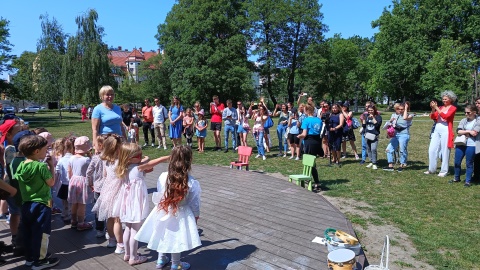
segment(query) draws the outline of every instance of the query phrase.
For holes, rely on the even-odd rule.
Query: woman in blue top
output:
[[[321,154],[322,150],[322,145],[320,135],[321,130],[322,126],[322,122],[320,118],[314,116],[314,107],[309,104],[305,104],[305,111],[308,117],[304,119],[301,125],[302,133],[296,137],[304,140],[304,153],[316,156]],[[318,172],[317,171],[315,163],[312,169],[312,175],[315,183],[314,190],[318,190],[320,185],[319,184]]]
[[[96,152],[100,151],[96,147],[96,141],[97,136],[104,134],[116,134],[122,136],[125,140],[126,138],[125,130],[122,126],[122,110],[117,104],[113,104],[114,96],[114,89],[110,86],[107,85],[102,87],[99,91],[99,96],[102,101],[102,103],[98,105],[93,109],[92,116],[92,136]]]
[[[291,156],[289,159],[293,159],[295,156],[295,160],[299,160],[300,152],[300,138],[299,140],[298,136],[300,133],[300,122],[298,119],[297,109],[292,107],[291,111],[288,124],[289,129],[288,138],[290,144]]]
[[[279,146],[279,152],[278,156],[281,156],[286,157],[287,149],[287,142],[285,138],[285,134],[287,127],[289,119],[289,113],[288,113],[286,104],[277,104],[274,111],[273,116],[279,116],[279,118],[277,128],[277,134]],[[280,112],[276,110],[281,109]]]
[[[387,154],[388,166],[382,169],[389,171],[394,171],[394,154],[397,147],[399,148],[400,158],[400,166],[396,171],[400,172],[406,167],[408,154],[407,149],[408,143],[410,138],[409,129],[412,123],[413,115],[408,113],[408,102],[402,104],[398,103],[394,104],[395,113],[391,116],[390,120],[386,123],[385,127],[393,126],[395,129],[395,136],[391,138],[386,150]]]
[[[183,114],[184,110],[179,98],[175,96],[173,99],[172,104],[170,107],[169,112],[169,118],[170,122],[169,135],[173,142],[173,147],[177,146],[182,144],[181,143],[182,137],[181,138],[182,130],[183,126],[182,125]]]

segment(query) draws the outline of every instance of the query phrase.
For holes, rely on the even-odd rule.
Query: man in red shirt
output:
[[[142,124],[144,136],[145,144],[142,146],[148,146],[149,142],[148,133],[149,131],[152,139],[152,143],[151,146],[154,147],[155,145],[155,141],[153,120],[153,108],[150,104],[149,99],[145,99],[145,105],[142,109],[143,124]]]
[[[214,137],[216,146],[213,151],[221,151],[221,136],[220,134],[222,126],[222,115],[224,108],[224,104],[219,102],[219,99],[217,95],[213,95],[213,101],[210,105],[211,121],[210,129],[214,132]]]

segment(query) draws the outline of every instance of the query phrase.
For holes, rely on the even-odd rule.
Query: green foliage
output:
[[[37,56],[33,64],[33,77],[35,94],[37,101],[44,103],[54,100],[58,100],[62,95],[60,80],[61,76],[63,57],[66,51],[65,40],[67,36],[64,33],[62,27],[55,18],[50,19],[47,13],[40,16],[42,32],[41,36],[37,43]]]
[[[0,17],[0,73],[10,70],[9,63],[13,56],[9,54],[13,45],[10,43],[8,39],[10,35],[8,26],[10,22],[2,17]]]
[[[380,97],[386,95],[395,99],[405,97],[415,100],[419,96],[429,98],[448,88],[456,91],[461,96],[470,96],[473,82],[471,75],[473,71],[478,69],[479,43],[480,32],[479,28],[480,2],[471,0],[451,1],[428,0],[424,1],[408,0],[401,1],[395,0],[391,11],[385,10],[378,20],[372,23],[372,27],[378,27],[379,31],[375,36],[375,45],[370,56],[372,76],[368,86],[369,94]]]
[[[19,57],[15,58],[12,62],[12,67],[17,70],[16,74],[13,81],[13,85],[15,90],[11,93],[8,93],[9,98],[21,100],[19,99],[35,100],[36,96],[34,90],[38,87],[34,83],[34,77],[33,79],[34,69],[33,70],[35,60],[37,57],[37,53],[25,51]]]
[[[103,27],[97,25],[98,14],[95,10],[91,9],[81,16],[79,16],[74,20],[77,24],[77,36],[69,37],[67,54],[64,60],[62,70],[63,70],[62,81],[65,96],[64,99],[66,103],[79,102],[89,104],[98,102],[98,90],[104,85],[110,85],[115,88],[116,84],[111,74],[111,70],[110,62],[108,58],[108,47],[102,40],[104,33]]]
[[[212,0],[202,1],[195,1],[187,0],[176,3],[168,15],[164,24],[159,25],[157,37],[160,45],[165,51],[164,64],[168,74],[173,95],[179,96],[185,104],[192,104],[196,99],[205,104],[210,100],[212,95],[218,95],[223,99],[247,99],[254,94],[250,78],[251,75],[247,61],[246,38],[243,34],[244,26],[244,11],[240,1],[226,0],[216,1]]]

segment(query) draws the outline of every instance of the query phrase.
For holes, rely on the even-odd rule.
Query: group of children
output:
[[[59,259],[51,257],[48,251],[48,239],[51,231],[52,201],[52,194],[62,200],[62,219],[76,230],[81,231],[92,229],[93,225],[85,220],[87,204],[94,203],[92,210],[95,214],[95,226],[98,238],[105,236],[108,240],[107,247],[116,247],[115,253],[124,255],[124,259],[130,266],[146,262],[148,257],[138,255],[138,241],[147,242],[149,248],[159,252],[157,268],[163,268],[170,260],[164,253],[172,253],[171,269],[188,269],[190,264],[180,261],[180,252],[188,250],[201,245],[196,225],[199,214],[201,190],[198,181],[189,175],[192,159],[191,147],[179,146],[173,149],[170,156],[161,157],[151,160],[147,157],[142,157],[141,147],[135,143],[123,142],[121,137],[115,134],[100,135],[96,138],[95,153],[92,153],[92,146],[88,137],[84,136],[77,137],[71,136],[53,141],[51,134],[47,132],[37,135],[29,131],[21,131],[14,146],[18,150],[7,164],[11,171],[10,186],[0,185],[1,189],[8,191],[12,195],[20,196],[21,211],[10,210],[11,214],[17,214],[22,224],[20,232],[12,230],[12,244],[19,247],[23,245],[13,235],[22,234],[25,259],[25,265],[37,270],[51,267],[59,263]],[[168,170],[159,177],[157,191],[153,195],[153,201],[156,206],[150,213],[145,174],[152,171],[158,163],[170,161]],[[7,134],[10,141],[6,144],[14,144],[14,134]],[[177,226],[186,230],[173,230]]]

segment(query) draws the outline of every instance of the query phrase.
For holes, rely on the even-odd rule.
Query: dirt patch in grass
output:
[[[353,223],[353,227],[358,236],[368,260],[372,264],[379,264],[381,255],[381,251],[385,235],[389,235],[390,241],[389,270],[402,269],[433,269],[435,268],[414,258],[417,252],[413,244],[407,235],[403,233],[396,227],[385,222],[371,211],[369,211],[372,207],[365,203],[338,197],[331,197],[323,195],[326,199],[346,215],[353,215],[363,217],[367,226]]]

